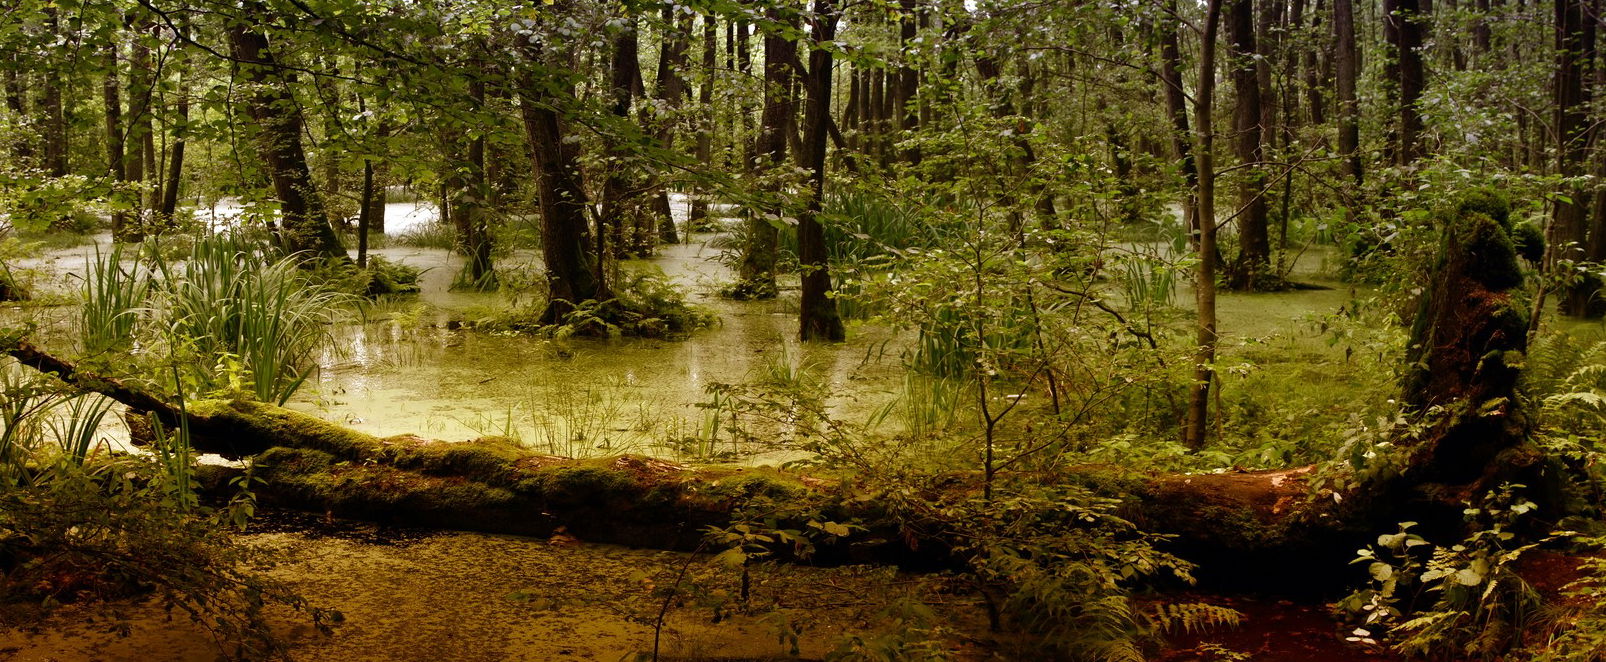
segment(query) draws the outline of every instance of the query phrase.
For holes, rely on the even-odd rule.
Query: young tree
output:
[[[799,216],[798,232],[802,280],[800,322],[800,337],[804,340],[842,341],[846,335],[831,289],[826,240],[819,216],[823,209],[828,124],[831,120],[831,95],[833,84],[833,44],[840,15],[834,0],[814,0],[810,36],[812,42],[806,79],[807,95],[804,122],[804,166],[809,172],[808,195],[803,212]]]

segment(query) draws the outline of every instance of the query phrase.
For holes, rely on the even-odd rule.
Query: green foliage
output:
[[[1565,586],[1559,598],[1559,613],[1554,619],[1561,631],[1549,640],[1538,646],[1531,659],[1535,662],[1606,662],[1606,557],[1600,556],[1600,550],[1606,549],[1606,538],[1595,537],[1576,540],[1582,548],[1595,552],[1581,559],[1578,579]]]
[[[656,338],[683,337],[698,329],[711,325],[716,319],[713,315],[686,302],[684,293],[665,277],[649,273],[622,272],[614,286],[614,298],[603,301],[590,300],[578,302],[557,325],[542,325],[540,318],[546,306],[546,301],[517,302],[512,306],[472,321],[474,328],[492,332],[535,333],[559,338],[580,337],[614,338],[622,336]]]
[[[1036,646],[1059,659],[1096,660],[1142,660],[1142,641],[1155,628],[1190,631],[1237,626],[1240,616],[1232,610],[1204,605],[1170,606],[1146,613],[1130,598],[1132,586],[1165,577],[1191,582],[1191,564],[1154,548],[1162,538],[1144,532],[1114,513],[1119,502],[1094,496],[1088,489],[1071,486],[1030,486],[1017,483],[993,500],[974,499],[936,509],[944,525],[952,528],[972,576],[1002,619],[1032,636]]]
[[[175,350],[198,360],[183,363],[184,375],[202,393],[226,390],[243,390],[262,401],[283,405],[316,368],[317,353],[328,339],[327,326],[350,297],[309,281],[296,257],[276,257],[266,248],[239,235],[219,235],[196,239],[187,258],[179,262],[156,256],[152,261],[161,324],[165,324]]]
[[[1394,650],[1417,659],[1494,660],[1522,643],[1523,634],[1536,613],[1541,598],[1515,571],[1517,559],[1540,544],[1521,542],[1514,526],[1537,506],[1518,495],[1521,485],[1505,485],[1485,496],[1477,505],[1469,505],[1464,514],[1473,531],[1465,541],[1440,547],[1409,531],[1416,523],[1401,523],[1399,533],[1380,535],[1376,545],[1359,551],[1355,564],[1366,563],[1371,585],[1339,602],[1336,609],[1358,621],[1350,640],[1374,645],[1388,637]]]
[[[87,262],[87,269],[81,285],[82,297],[80,331],[83,350],[89,354],[128,349],[135,339],[135,331],[139,324],[141,315],[146,313],[152,285],[152,276],[149,271],[125,253],[126,244],[116,243],[104,255],[96,247],[94,257]]]

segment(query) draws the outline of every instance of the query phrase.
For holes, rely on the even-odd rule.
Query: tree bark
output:
[[[805,210],[799,216],[798,234],[801,266],[803,270],[801,288],[800,339],[805,340],[842,341],[845,337],[845,332],[831,288],[826,240],[819,216],[823,209],[828,125],[831,120],[831,96],[833,84],[833,56],[829,46],[834,39],[840,14],[834,0],[814,0],[811,38],[815,47],[810,50],[804,125],[805,168],[809,169],[808,196]]]
[[[304,129],[302,114],[289,89],[288,75],[282,72],[270,50],[267,38],[251,24],[244,21],[230,23],[229,33],[232,55],[238,63],[238,74],[246,89],[246,106],[258,133],[258,148],[280,206],[279,240],[288,251],[328,259],[349,259],[328,218],[311,176],[301,139]],[[248,15],[262,16],[267,10],[256,1],[245,4]]]
[[[1591,102],[1596,50],[1596,18],[1592,15],[1592,0],[1555,0],[1555,29],[1556,71],[1553,81],[1553,94],[1556,134],[1561,142],[1557,154],[1556,170],[1562,177],[1575,178],[1590,172],[1585,163],[1589,157],[1593,135],[1589,110]],[[1568,184],[1567,199],[1555,201],[1547,244],[1552,245],[1550,265],[1553,269],[1560,260],[1579,262],[1590,258],[1587,201],[1591,194],[1586,184]],[[1560,299],[1561,312],[1568,316],[1599,317],[1606,312],[1606,304],[1596,301],[1601,285],[1598,279],[1588,275],[1568,289]]]
[[[714,16],[705,14],[702,18],[702,51],[701,56],[702,74],[698,89],[698,103],[701,115],[697,122],[696,158],[700,164],[710,164],[713,157],[713,133],[716,128],[714,122],[713,94],[717,76],[718,24]],[[700,182],[694,187],[688,218],[688,232],[708,223],[709,190]]]
[[[1364,171],[1359,148],[1359,110],[1357,96],[1357,84],[1360,68],[1360,63],[1354,28],[1353,0],[1333,0],[1333,21],[1336,46],[1335,91],[1338,107],[1338,152],[1343,157],[1346,173],[1358,187],[1364,182]]]
[[[786,165],[788,140],[788,118],[794,114],[794,100],[792,94],[793,73],[791,64],[797,57],[797,45],[787,36],[765,31],[764,104],[755,151],[768,171]],[[768,298],[776,295],[775,273],[780,232],[768,216],[782,211],[776,204],[783,192],[782,183],[773,176],[779,173],[765,172],[763,191],[769,198],[765,210],[748,209],[748,235],[738,274],[751,297]],[[767,12],[772,22],[795,21],[795,16],[783,17],[780,9],[772,8]]]
[[[631,254],[635,244],[627,234],[627,230],[635,225],[635,219],[641,215],[641,184],[636,176],[637,157],[623,140],[618,140],[610,150],[611,160],[604,183],[599,221],[603,228],[599,234],[597,252],[602,255],[622,256]],[[639,61],[639,34],[635,17],[630,15],[614,40],[610,66],[610,112],[623,125],[629,121],[636,97],[644,92]]]
[[[1200,47],[1199,77],[1195,97],[1195,154],[1199,177],[1196,189],[1199,213],[1199,264],[1197,268],[1195,288],[1197,331],[1194,358],[1194,375],[1190,390],[1189,405],[1183,431],[1183,443],[1191,448],[1203,448],[1207,437],[1209,401],[1214,371],[1215,352],[1218,339],[1216,327],[1216,262],[1213,258],[1217,252],[1215,208],[1214,126],[1213,117],[1216,71],[1216,39],[1219,27],[1222,0],[1210,0],[1206,6],[1205,28]]]
[[[560,324],[579,302],[610,298],[600,255],[593,251],[587,235],[587,202],[577,145],[565,139],[560,110],[574,103],[572,82],[566,79],[548,80],[532,69],[567,69],[572,56],[553,54],[551,63],[542,49],[531,45],[526,52],[527,65],[520,78],[520,108],[527,141],[535,167],[542,222],[543,253],[548,283],[548,303],[540,318],[540,324]]]
[[[1230,273],[1229,287],[1242,291],[1253,291],[1271,286],[1270,247],[1268,225],[1268,208],[1264,191],[1266,172],[1261,164],[1264,160],[1265,108],[1259,53],[1256,43],[1254,0],[1232,0],[1229,21],[1229,34],[1232,45],[1233,64],[1232,79],[1236,98],[1234,116],[1234,150],[1240,166],[1247,169],[1239,188],[1237,223],[1240,247],[1239,255]]]

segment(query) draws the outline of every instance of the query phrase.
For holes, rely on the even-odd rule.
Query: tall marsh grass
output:
[[[328,329],[338,310],[353,298],[309,281],[295,256],[279,257],[264,245],[237,235],[218,235],[197,240],[186,258],[177,262],[159,257],[154,260],[162,315],[173,337],[200,360],[188,363],[184,370],[198,387],[220,388],[237,382],[259,400],[283,405],[311,374],[319,348],[328,338]]]
[[[129,349],[144,335],[147,343],[167,343],[180,367],[179,378],[200,392],[235,390],[248,392],[260,401],[283,404],[311,374],[318,351],[328,338],[328,326],[354,297],[312,281],[296,256],[282,256],[264,242],[238,234],[229,233],[198,237],[184,250],[166,250],[155,242],[148,242],[138,260],[125,260],[124,247],[117,246],[92,258],[84,281],[81,341],[87,352]]]
[[[93,258],[87,261],[87,267],[81,289],[83,300],[80,319],[81,343],[86,354],[91,354],[118,349],[126,349],[132,343],[139,316],[147,301],[151,286],[151,275],[140,266],[137,260],[125,265],[125,244],[114,244],[107,253],[101,253],[97,246]]]

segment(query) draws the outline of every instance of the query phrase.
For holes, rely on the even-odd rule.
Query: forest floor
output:
[[[382,528],[370,524],[279,514],[244,537],[247,544],[268,548],[282,562],[267,573],[286,582],[316,606],[339,610],[345,619],[327,635],[317,632],[306,617],[283,608],[271,616],[293,659],[306,661],[401,660],[592,660],[615,662],[653,651],[654,625],[664,600],[658,587],[671,586],[684,567],[688,585],[674,597],[662,634],[662,660],[749,660],[794,659],[782,632],[796,631],[800,659],[822,659],[844,635],[880,636],[889,624],[884,612],[911,598],[934,607],[937,618],[954,633],[985,632],[984,614],[972,600],[945,592],[941,578],[900,574],[893,569],[865,567],[815,568],[791,565],[754,566],[749,607],[735,603],[740,570],[711,561],[713,557],[582,543],[563,537],[547,540],[468,533]],[[66,606],[40,623],[0,628],[0,659],[22,662],[65,662],[77,660],[211,662],[221,656],[210,635],[179,612],[171,617],[154,600]],[[961,636],[947,644],[954,660],[988,659]],[[126,637],[115,632],[119,620],[129,631]]]
[[[685,567],[688,587],[673,599],[662,633],[662,660],[820,660],[849,636],[891,640],[913,637],[901,606],[917,601],[930,607],[947,659],[957,662],[1018,659],[988,633],[982,605],[941,576],[904,574],[885,567],[756,566],[748,608],[734,603],[740,572],[703,556],[582,543],[560,536],[550,540],[381,526],[281,513],[269,516],[244,538],[248,544],[269,549],[282,561],[267,574],[285,581],[316,606],[339,610],[345,618],[329,635],[317,632],[306,617],[280,608],[270,617],[293,659],[311,662],[369,660],[587,660],[618,662],[652,650],[655,623],[667,587]],[[0,624],[0,659],[22,662],[125,661],[212,662],[223,658],[211,635],[179,612],[171,616],[153,599],[66,606],[39,622]],[[1244,624],[1235,630],[1175,635],[1154,659],[1169,662],[1245,659],[1273,662],[1330,662],[1401,659],[1349,643],[1323,604],[1241,596],[1184,594],[1163,596],[1164,600],[1212,602],[1244,613]],[[796,657],[792,657],[786,631],[798,634]]]

